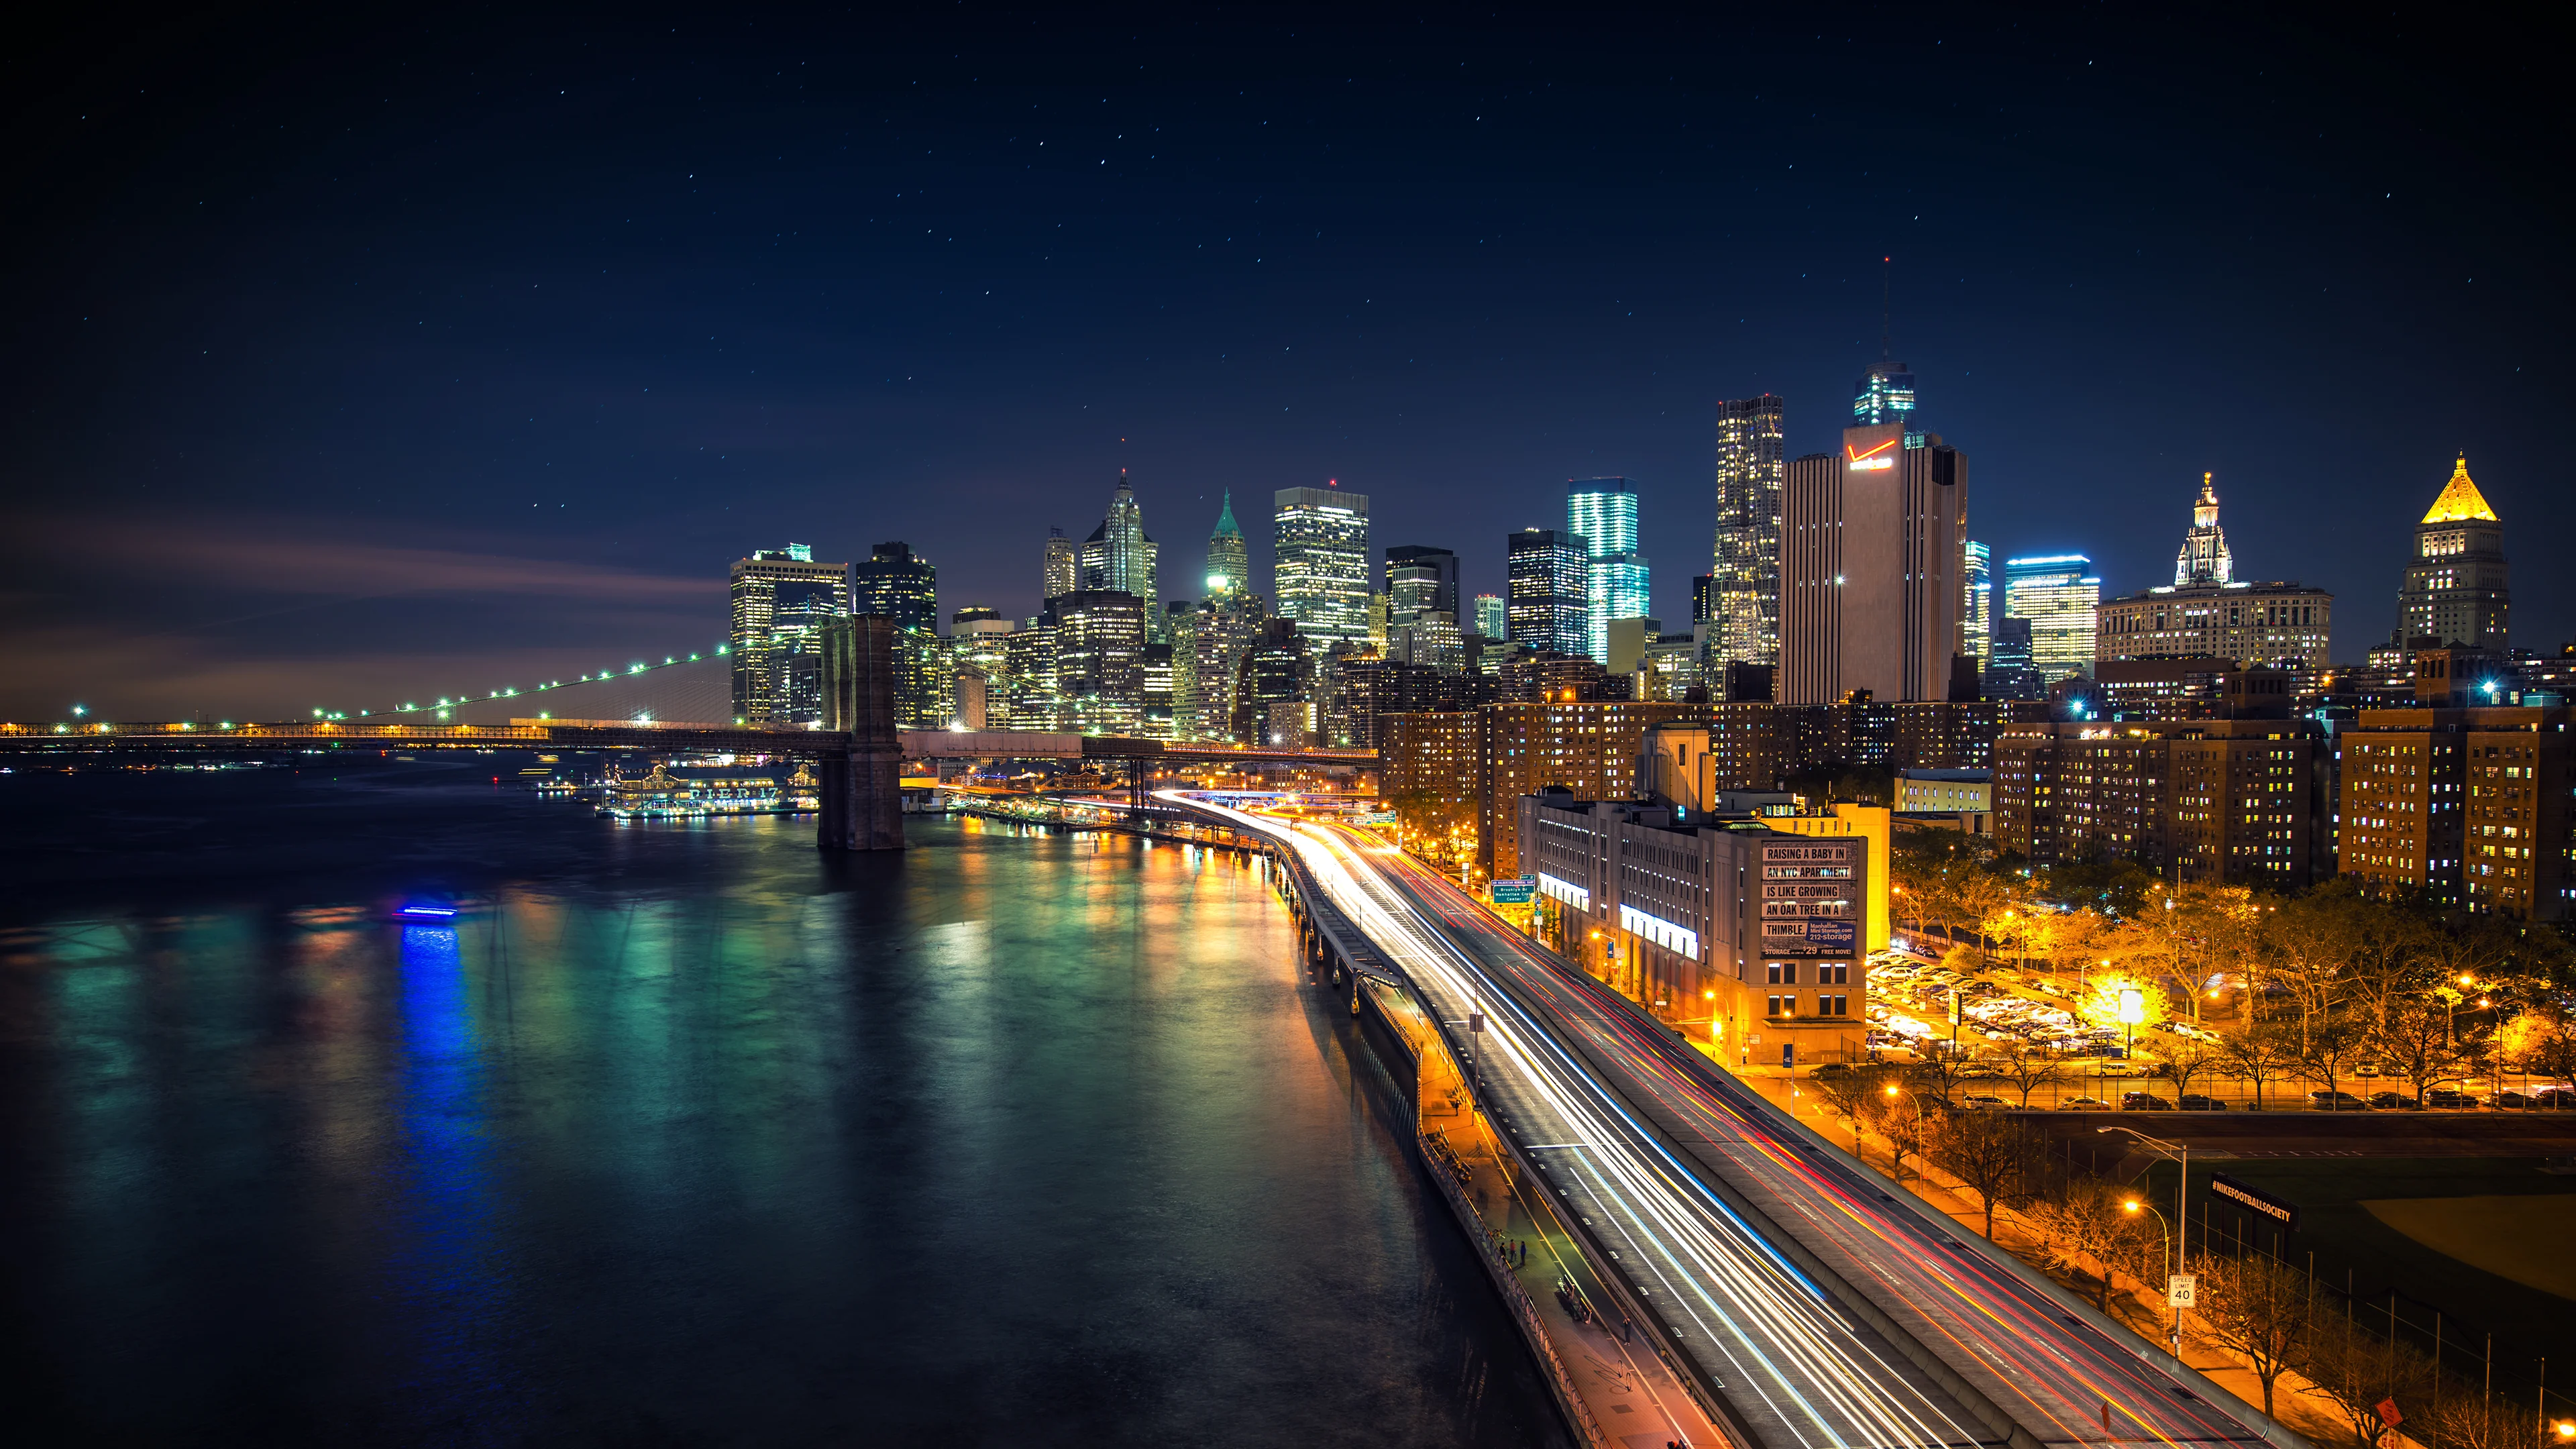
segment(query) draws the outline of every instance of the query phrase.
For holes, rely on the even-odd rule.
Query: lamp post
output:
[[[2188,1146],[2175,1144],[2123,1126],[2103,1126],[2096,1129],[2100,1134],[2123,1133],[2134,1138],[2147,1147],[2171,1157],[2179,1163],[2175,1220],[2167,1228],[2173,1263],[2171,1274],[2177,1278],[2182,1275],[2187,1244],[2187,1221]],[[2170,1332],[2170,1341],[2173,1353],[2179,1360],[2181,1329],[2181,1308],[2175,1304]],[[2127,1205],[2132,1212],[2142,1205],[2134,1201]],[[2169,1280],[2169,1301],[2172,1286]]]

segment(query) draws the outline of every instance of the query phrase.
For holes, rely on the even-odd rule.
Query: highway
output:
[[[1596,1239],[1749,1437],[1771,1449],[1999,1443],[2008,1436],[1953,1391],[1963,1385],[2011,1420],[2021,1443],[2252,1444],[2266,1437],[2209,1396],[2100,1330],[2060,1298],[1984,1255],[1961,1234],[1898,1200],[1879,1179],[1783,1124],[1749,1091],[1623,998],[1497,922],[1446,880],[1354,831],[1234,813],[1191,800],[1294,845],[1341,907],[1411,978],[1431,1009],[1453,1023],[1482,1008],[1483,1100]],[[1830,1264],[1831,1277],[1807,1273],[1799,1262]]]

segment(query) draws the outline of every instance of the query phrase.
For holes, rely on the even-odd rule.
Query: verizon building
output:
[[[1802,456],[1788,463],[1783,491],[1779,704],[1830,704],[1863,689],[1877,702],[1941,701],[1950,698],[1954,656],[1960,653],[1968,473],[1967,457],[1932,435],[1908,434],[1903,421],[1846,429],[1840,453]]]

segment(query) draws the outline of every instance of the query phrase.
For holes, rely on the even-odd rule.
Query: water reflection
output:
[[[19,906],[0,931],[9,1267],[57,1437],[324,1443],[797,1442],[1556,1443],[1558,1431],[1520,1350],[1372,1096],[1375,1072],[1301,983],[1287,926],[1258,867],[1226,852],[985,826],[920,825],[900,860],[824,860],[798,821],[597,833],[587,820],[458,812],[352,829],[351,854],[391,837],[486,869],[425,882],[397,862],[335,896],[284,900],[211,886],[187,913]],[[367,898],[450,884],[466,908],[450,926],[390,925]]]

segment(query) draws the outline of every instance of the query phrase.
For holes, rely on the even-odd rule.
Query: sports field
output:
[[[2377,1220],[2425,1247],[2518,1284],[2576,1301],[2576,1215],[2576,1192],[2572,1194],[2371,1199],[2359,1203]]]

